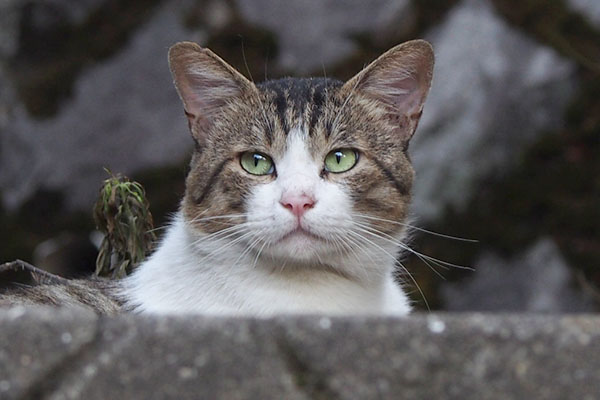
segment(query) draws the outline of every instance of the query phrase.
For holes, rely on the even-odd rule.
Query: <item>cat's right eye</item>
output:
[[[271,158],[268,156],[258,152],[249,151],[242,154],[240,158],[240,163],[243,169],[249,173],[255,175],[266,175],[274,173],[274,164]]]

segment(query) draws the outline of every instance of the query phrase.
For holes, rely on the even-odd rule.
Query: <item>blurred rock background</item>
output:
[[[92,272],[95,255],[91,210],[106,169],[127,174],[145,185],[157,225],[162,225],[178,206],[192,144],[177,96],[172,86],[166,59],[167,48],[176,41],[191,40],[208,47],[256,81],[288,75],[349,78],[368,62],[398,42],[424,37],[433,43],[437,57],[434,82],[417,135],[410,149],[417,173],[413,211],[415,225],[449,235],[479,240],[476,244],[418,233],[410,245],[418,251],[454,264],[475,267],[475,271],[427,265],[416,256],[407,255],[402,262],[414,275],[431,309],[553,312],[598,311],[600,296],[600,2],[593,0],[348,0],[342,1],[212,0],[77,0],[4,0],[0,8],[0,262],[20,258],[69,277]],[[410,288],[418,307],[427,308],[417,287]]]

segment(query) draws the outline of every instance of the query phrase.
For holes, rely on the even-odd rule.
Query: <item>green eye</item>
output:
[[[242,168],[251,174],[256,175],[265,175],[273,173],[274,169],[273,163],[270,157],[260,153],[250,151],[242,154],[240,160]]]
[[[349,149],[339,149],[331,151],[326,157],[325,160],[325,167],[327,171],[335,173],[339,173],[344,172],[349,170],[357,163],[358,159],[358,154],[355,150]]]

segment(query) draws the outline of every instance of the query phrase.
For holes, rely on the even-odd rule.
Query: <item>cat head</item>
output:
[[[176,87],[182,100],[196,148],[192,158],[183,205],[183,213],[188,226],[200,237],[233,243],[230,248],[244,248],[250,253],[264,255],[266,259],[297,265],[323,265],[338,268],[351,258],[362,260],[384,251],[394,257],[408,211],[413,172],[407,153],[408,144],[416,129],[431,82],[433,66],[433,51],[427,42],[417,39],[392,48],[346,82],[319,78],[298,79],[290,78],[254,84],[209,50],[189,42],[178,43],[170,49],[169,60]]]

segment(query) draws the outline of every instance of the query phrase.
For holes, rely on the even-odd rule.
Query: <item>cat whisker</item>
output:
[[[147,234],[154,233],[160,231],[165,230],[169,228],[168,224],[167,226],[156,227],[152,229],[146,231]]]
[[[252,269],[256,268],[257,263],[260,256],[260,255],[265,247],[268,243],[267,241],[263,241],[263,244],[258,251],[254,260],[253,264]]]
[[[205,247],[213,247],[221,242],[225,242],[225,244],[208,254],[216,253],[218,250],[222,250],[229,247],[228,245],[231,243],[229,240],[233,241],[234,240],[237,242],[240,238],[248,236],[252,233],[248,231],[235,231],[223,236],[217,238],[213,238],[210,243],[205,245]],[[194,247],[202,251],[202,247],[198,248],[198,246],[204,241],[197,241],[196,243],[192,243]]]
[[[232,263],[231,268],[235,267],[237,264],[237,262],[250,252],[262,241],[263,245],[257,253],[253,264],[252,269],[256,268],[255,267],[261,252],[268,243],[268,241],[264,241],[262,237],[263,229],[257,233],[255,231],[256,237],[248,244],[244,250],[236,260]]]
[[[222,219],[230,219],[243,218],[248,216],[247,212],[242,214],[236,214],[220,215],[205,217],[196,217],[191,220],[190,223],[204,222],[213,220]]]
[[[479,241],[475,239],[471,239],[458,237],[450,235],[440,233],[422,228],[409,224],[401,222],[373,216],[361,214],[353,214],[354,217],[383,222],[398,225],[412,229],[418,231],[436,236],[453,240],[468,242],[473,243],[478,243]]]
[[[399,261],[397,261],[398,265],[400,265],[402,269],[406,272],[410,279],[413,283],[414,284],[423,300],[426,307],[428,311],[432,311],[431,310],[430,306],[422,289],[418,284],[416,280],[413,276],[403,264]]]
[[[223,241],[240,234],[241,233],[245,234],[250,232],[246,225],[237,225],[235,226],[229,227],[213,233],[207,235],[203,235],[197,238],[189,244],[189,247],[196,247],[201,244],[209,244],[213,245],[217,242]]]
[[[359,240],[354,240],[351,236],[347,236],[342,239],[346,244],[350,244],[350,246],[347,246],[354,254],[359,264],[364,262],[358,254],[357,250],[361,252],[362,254],[366,255],[373,265],[378,265],[378,262],[374,260],[371,254],[372,252]],[[363,279],[370,279],[369,273],[369,269],[363,268],[359,270],[363,273]]]
[[[413,253],[435,273],[442,279],[445,280],[446,278],[437,271],[421,254],[414,251],[408,247],[394,240],[383,237],[366,229],[360,227],[355,229],[357,229],[368,234],[387,241],[391,243],[409,251]],[[436,263],[436,265],[444,269],[448,269],[447,268]]]
[[[221,240],[233,236],[241,231],[246,230],[244,225],[235,225],[218,231],[207,235],[202,235],[195,239],[190,245],[192,247],[197,245],[203,242],[207,242],[217,240]]]
[[[400,265],[403,270],[418,290],[423,299],[426,306],[429,311],[430,309],[428,302],[420,286],[414,277],[402,263],[398,261],[397,257],[391,254],[384,248],[364,236],[357,233],[353,231],[349,231],[349,235],[353,235],[361,240],[363,240],[375,247],[377,247],[382,253],[387,255],[394,260],[394,263]]]
[[[253,247],[255,242],[257,242],[258,238],[256,238],[249,243],[248,243],[244,249],[236,259],[230,266],[230,270],[234,268],[238,263]]]
[[[345,255],[344,254],[343,249],[344,251],[344,244],[340,242],[340,239],[338,238],[338,234],[334,234],[327,239],[326,240],[332,244],[336,253],[341,256]]]
[[[438,266],[444,269],[448,267],[473,271],[474,269],[470,267],[452,263],[444,261],[428,255],[418,252],[399,240],[388,234],[380,231],[377,229],[367,224],[364,224],[357,222],[354,223],[359,227],[369,230],[369,233],[382,239],[392,243],[410,252],[420,258],[421,260],[426,259]]]
[[[241,40],[241,47],[242,55],[245,67],[248,74],[251,82],[254,83],[254,81],[250,70],[247,61],[245,53],[243,37],[242,35]]]
[[[247,232],[232,240],[227,242],[223,245],[212,251],[207,254],[198,261],[199,264],[207,259],[208,259],[212,258],[214,254],[215,255],[221,253],[222,251],[231,247],[242,241],[253,234],[253,232]]]

